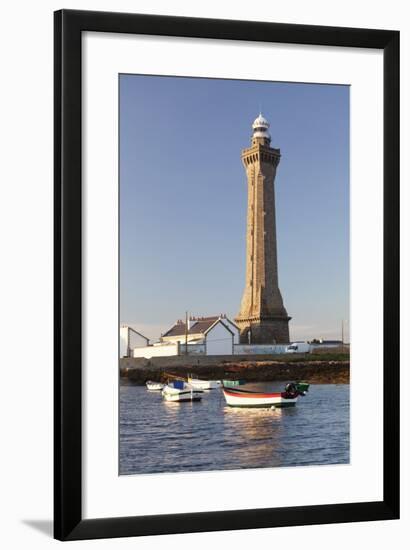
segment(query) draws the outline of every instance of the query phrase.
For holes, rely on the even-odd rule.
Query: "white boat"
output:
[[[188,383],[195,389],[205,390],[218,389],[222,384],[220,380],[201,380],[197,378],[193,378],[192,376],[188,378]]]
[[[233,407],[246,407],[255,408],[260,407],[267,408],[286,407],[295,406],[299,397],[305,395],[305,391],[299,391],[297,385],[293,384],[287,384],[284,392],[268,392],[249,390],[237,387],[223,387],[223,392],[227,405]]]
[[[163,389],[164,385],[164,384],[158,382],[148,381],[146,383],[147,390],[150,391],[160,391]]]
[[[162,390],[162,394],[163,398],[167,401],[177,402],[192,401],[199,401],[202,397],[203,391],[199,389],[196,389],[191,385],[183,381],[177,380],[168,383]]]

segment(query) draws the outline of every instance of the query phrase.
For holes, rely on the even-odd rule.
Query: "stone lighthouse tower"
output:
[[[260,114],[253,123],[253,132],[250,147],[242,151],[241,157],[247,175],[248,191],[247,224],[246,281],[239,314],[235,320],[241,330],[241,343],[289,343],[289,317],[284,306],[278,283],[275,201],[274,183],[277,169],[280,159],[280,150],[272,148],[268,121]]]

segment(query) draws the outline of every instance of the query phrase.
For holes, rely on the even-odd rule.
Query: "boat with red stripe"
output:
[[[227,405],[233,407],[265,408],[288,407],[295,406],[300,396],[304,396],[308,390],[310,384],[302,383],[290,383],[285,386],[285,391],[281,392],[269,392],[257,391],[235,386],[223,387],[223,392]]]

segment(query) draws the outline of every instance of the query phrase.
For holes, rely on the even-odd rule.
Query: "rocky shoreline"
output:
[[[120,376],[132,383],[144,385],[147,379],[165,383],[170,376],[187,377],[191,372],[201,379],[226,379],[230,380],[241,379],[248,382],[297,381],[304,381],[314,384],[348,384],[350,380],[350,360],[288,361],[260,360],[262,361],[239,361],[225,362],[214,365],[194,365],[168,366],[149,365],[136,367],[130,366],[120,366]]]

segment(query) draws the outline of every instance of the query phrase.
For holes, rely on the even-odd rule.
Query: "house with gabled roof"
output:
[[[204,353],[207,355],[229,355],[234,353],[234,345],[239,343],[239,329],[234,322],[227,318],[225,314],[220,316],[196,317],[190,317],[187,323],[181,320],[179,320],[166,332],[161,336],[161,342],[166,343],[179,343],[184,346],[187,341],[188,345],[188,351],[190,345],[201,344],[204,346]]]

